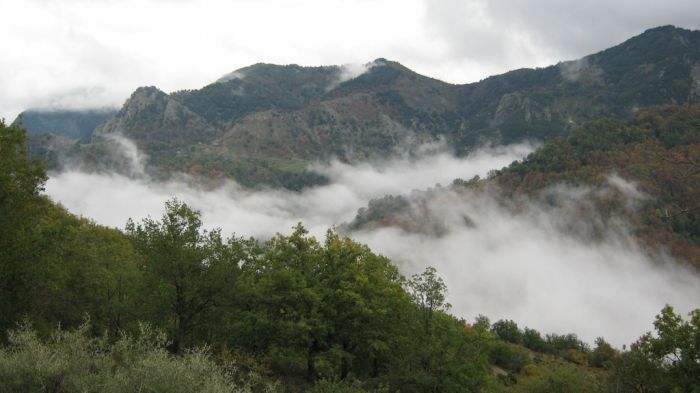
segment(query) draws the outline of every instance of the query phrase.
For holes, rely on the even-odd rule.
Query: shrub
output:
[[[489,361],[497,366],[502,368],[510,373],[514,373],[520,371],[522,367],[530,363],[531,363],[530,353],[524,348],[500,341],[493,342],[489,350]]]
[[[136,336],[123,335],[111,344],[106,336],[91,339],[87,334],[89,327],[85,324],[73,331],[57,330],[49,340],[41,340],[28,324],[24,324],[17,330],[9,332],[9,346],[0,350],[0,393],[53,391],[58,392],[115,392],[138,391],[183,393],[190,392],[204,392],[221,393],[249,391],[252,387],[247,383],[234,384],[235,367],[217,365],[210,357],[205,348],[192,350],[179,357],[166,351],[167,343],[163,334],[155,331],[146,325],[141,325],[140,334]]]

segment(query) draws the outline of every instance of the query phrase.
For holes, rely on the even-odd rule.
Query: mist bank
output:
[[[111,173],[91,173],[78,169],[51,174],[46,186],[46,193],[73,213],[90,218],[103,225],[122,228],[129,217],[139,220],[148,216],[159,217],[166,200],[176,197],[202,213],[204,224],[209,228],[221,227],[224,232],[259,238],[268,238],[279,232],[285,232],[301,221],[316,237],[321,237],[329,227],[352,220],[358,210],[373,198],[404,193],[433,186],[437,183],[447,184],[458,177],[484,176],[490,169],[502,167],[525,156],[535,148],[526,144],[480,150],[463,159],[456,158],[447,153],[431,150],[431,154],[418,158],[405,157],[387,161],[350,165],[335,160],[325,165],[318,163],[309,168],[330,179],[328,184],[296,192],[280,189],[251,190],[230,181],[215,189],[194,186],[190,178],[183,176],[178,180],[163,182],[154,181],[144,175],[143,158],[128,139],[120,138],[116,146],[129,163],[129,176]]]
[[[519,210],[507,209],[496,202],[497,196],[486,193],[465,198],[444,187],[437,187],[438,191],[425,205],[446,229],[445,234],[414,233],[392,226],[356,230],[348,234],[392,259],[406,276],[421,271],[427,266],[434,266],[447,283],[454,314],[469,320],[482,313],[494,320],[507,318],[545,333],[576,333],[589,342],[600,335],[617,345],[628,344],[652,327],[653,316],[668,302],[683,312],[699,307],[700,279],[660,252],[652,254],[638,246],[622,220],[612,225],[587,211],[584,217],[579,214],[591,192],[606,191],[562,187],[552,191],[559,203],[549,204],[536,200],[521,201]],[[335,162],[314,165],[312,169],[330,179],[329,184],[294,192],[277,189],[249,190],[231,181],[214,190],[195,187],[187,178],[166,182],[155,182],[144,176],[132,178],[116,174],[97,174],[74,170],[51,174],[46,186],[47,194],[72,212],[92,219],[101,224],[121,228],[129,217],[139,220],[148,216],[159,217],[165,200],[176,197],[200,211],[206,228],[220,227],[224,232],[265,239],[279,232],[286,233],[301,221],[314,236],[321,237],[329,227],[353,220],[358,210],[377,197],[405,194],[477,175],[482,176],[523,157],[533,150],[532,145],[516,145],[499,148],[482,149],[464,158],[434,152],[417,159],[406,158],[354,165]],[[609,187],[628,194],[632,210],[636,199],[643,198],[631,183],[611,177]],[[587,229],[604,221],[605,235],[594,240]]]
[[[494,190],[458,192],[453,189],[434,189],[409,198],[407,208],[385,220],[393,224],[354,231],[352,237],[389,257],[407,274],[420,273],[426,265],[433,265],[445,279],[453,313],[470,320],[482,313],[493,320],[513,319],[522,327],[527,326],[544,332],[575,333],[590,344],[601,335],[616,346],[627,345],[652,328],[651,320],[665,304],[672,304],[683,314],[699,307],[700,279],[696,272],[680,264],[661,250],[647,249],[634,238],[624,216],[610,216],[599,213],[591,201],[595,198],[606,198],[616,193],[626,199],[630,215],[646,196],[639,192],[632,183],[611,174],[606,185],[595,188],[557,185],[536,196],[504,201]],[[435,223],[440,223],[439,231],[434,231]],[[423,223],[427,231],[415,224]]]

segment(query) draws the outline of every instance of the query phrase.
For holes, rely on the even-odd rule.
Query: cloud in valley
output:
[[[481,313],[495,319],[508,318],[546,333],[576,333],[589,342],[601,334],[618,346],[629,343],[651,328],[652,318],[667,302],[684,312],[699,307],[700,278],[679,267],[663,254],[648,255],[628,234],[625,220],[593,215],[587,200],[601,193],[617,192],[627,196],[630,212],[644,196],[630,183],[612,174],[607,185],[600,189],[573,188],[561,186],[550,189],[546,198],[519,201],[517,208],[504,208],[494,194],[457,195],[445,187],[434,188],[427,200],[427,211],[443,223],[447,230],[439,236],[408,232],[395,227],[358,230],[350,235],[393,260],[406,275],[422,271],[428,265],[436,267],[447,284],[454,313],[469,320]],[[106,225],[123,227],[127,218],[160,217],[165,200],[175,196],[201,211],[206,227],[222,227],[225,233],[266,238],[278,232],[288,233],[299,220],[316,236],[322,236],[328,227],[353,220],[358,209],[367,206],[368,200],[386,195],[412,194],[440,183],[447,185],[456,177],[466,179],[499,168],[525,156],[533,147],[522,145],[482,150],[462,159],[437,151],[417,159],[403,158],[392,161],[369,163],[353,166],[337,162],[316,165],[315,170],[327,176],[331,183],[298,193],[273,189],[253,191],[230,183],[212,191],[190,186],[186,180],[160,183],[143,178],[131,179],[120,175],[92,174],[75,171],[53,174],[47,183],[47,193],[70,210]]]
[[[441,236],[419,233],[410,233],[393,226],[354,233],[353,237],[388,256],[401,267],[404,274],[420,273],[427,265],[434,266],[446,282],[454,313],[471,320],[481,313],[495,320],[503,318],[516,320],[521,327],[528,326],[545,332],[576,333],[589,343],[601,335],[618,347],[629,343],[651,329],[653,318],[665,304],[672,304],[684,313],[699,307],[700,279],[696,274],[682,267],[661,252],[649,254],[630,235],[625,221],[599,215],[588,202],[594,193],[620,192],[628,198],[628,210],[633,210],[642,196],[633,185],[613,175],[608,186],[602,189],[575,188],[560,186],[550,189],[542,199],[519,201],[517,209],[506,208],[497,202],[498,197],[492,193],[460,195],[444,190],[428,200],[427,211],[446,227]],[[426,205],[421,203],[421,210],[426,210]]]
[[[202,212],[204,221],[210,227],[221,227],[227,232],[264,238],[286,230],[302,220],[316,236],[322,236],[330,226],[351,220],[359,208],[365,206],[370,199],[390,194],[398,194],[433,186],[437,183],[447,184],[457,177],[484,176],[490,169],[502,167],[534,150],[529,144],[482,150],[463,160],[457,159],[445,153],[436,153],[419,159],[403,158],[387,162],[365,163],[353,166],[335,161],[327,165],[315,165],[314,170],[328,177],[331,181],[329,185],[308,189],[299,193],[275,189],[252,191],[230,182],[214,191],[190,186],[187,178],[166,183],[154,182],[146,178],[134,179],[122,175],[87,173],[77,170],[52,174],[46,186],[47,194],[73,212],[91,218],[104,225],[123,227],[128,217],[140,219],[150,215],[158,217],[166,200],[176,196]],[[133,158],[130,171],[135,174],[142,173],[140,166],[140,155],[126,139],[118,137],[118,147],[126,158]]]

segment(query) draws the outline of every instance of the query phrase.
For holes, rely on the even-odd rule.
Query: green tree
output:
[[[299,224],[290,236],[277,235],[265,243],[255,256],[246,260],[242,266],[241,286],[238,296],[237,317],[232,326],[233,345],[258,353],[263,353],[273,368],[282,374],[292,374],[303,373],[310,382],[317,378],[317,358],[324,348],[327,323],[320,310],[321,297],[318,291],[320,268],[321,245]]]
[[[545,353],[550,351],[550,349],[547,344],[547,343],[541,335],[539,331],[525,327],[522,338],[523,340],[522,344],[527,348],[541,353]]]
[[[148,318],[166,329],[173,339],[173,347],[176,352],[181,353],[197,328],[207,323],[206,316],[220,299],[227,285],[234,279],[238,267],[231,243],[224,243],[219,230],[206,231],[201,229],[202,224],[199,212],[193,210],[184,203],[174,199],[165,203],[165,213],[159,221],[148,218],[137,224],[130,220],[125,227],[137,250],[143,255],[144,293],[145,308]]]
[[[403,279],[398,270],[387,258],[374,254],[368,247],[346,238],[342,238],[333,231],[328,231],[323,248],[322,271],[319,289],[322,299],[322,313],[329,323],[326,341],[329,348],[334,348],[340,356],[338,360],[338,376],[342,379],[346,378],[351,371],[358,375],[366,375],[377,377],[389,365],[393,353],[397,351],[397,338],[404,333],[403,327],[406,323],[406,313],[411,304],[410,299],[402,287]]]
[[[492,331],[500,338],[505,341],[517,344],[522,344],[523,340],[523,335],[522,331],[518,327],[517,323],[511,320],[499,320],[492,325]]]
[[[630,351],[622,354],[615,364],[616,383],[626,391],[636,391],[653,392],[657,391],[674,392],[700,392],[700,310],[695,310],[690,313],[688,320],[684,320],[671,306],[667,305],[661,311],[654,323],[656,334],[647,333],[633,344]]]
[[[35,199],[44,188],[44,184],[47,178],[43,165],[40,161],[27,159],[25,130],[18,126],[7,126],[0,119],[0,220],[11,220],[23,213],[25,208]]]
[[[437,275],[437,270],[433,267],[428,266],[420,275],[414,274],[408,284],[413,299],[421,311],[421,319],[426,333],[428,332],[430,322],[434,314],[438,312],[445,312],[452,308],[450,304],[446,302],[446,296],[447,288],[442,278]]]
[[[612,346],[601,337],[597,337],[595,341],[596,346],[593,350],[590,355],[590,365],[597,367],[611,368],[614,361],[619,354]]]
[[[39,161],[27,159],[25,130],[18,126],[8,126],[0,119],[0,329],[8,328],[22,312],[29,309],[28,305],[32,298],[32,287],[37,276],[45,273],[35,259],[36,255],[35,243],[38,223],[42,221],[42,214],[47,206],[46,200],[40,196],[46,177],[43,166]]]
[[[290,236],[278,235],[267,242],[257,257],[248,259],[242,266],[241,290],[239,294],[239,317],[232,334],[240,345],[250,350],[266,352],[273,368],[288,373],[302,372],[310,383],[322,377],[341,381],[349,376],[378,376],[393,366],[394,355],[398,349],[411,305],[409,295],[402,289],[403,279],[389,260],[373,253],[366,247],[328,230],[324,244],[318,243],[301,225],[297,225]]]

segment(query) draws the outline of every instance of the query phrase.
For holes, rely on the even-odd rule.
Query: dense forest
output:
[[[485,315],[468,322],[450,314],[448,290],[436,270],[429,267],[421,274],[403,277],[389,259],[330,229],[323,240],[310,236],[301,223],[288,235],[280,234],[266,241],[225,236],[218,230],[204,231],[200,214],[176,199],[165,202],[164,215],[136,222],[125,218],[125,231],[100,226],[84,218],[74,217],[41,193],[47,177],[43,163],[27,158],[25,130],[0,123],[0,392],[203,391],[365,392],[697,392],[700,385],[700,310],[685,318],[669,306],[661,310],[654,324],[656,332],[647,334],[620,352],[600,337],[593,345],[582,342],[575,334],[544,334],[506,319],[492,322]],[[696,135],[674,126],[680,119],[697,125],[697,109],[670,111],[676,115],[661,118],[640,116],[640,124],[658,125],[662,137],[648,132],[657,126],[592,127],[566,141],[547,144],[522,164],[515,164],[497,175],[505,189],[525,189],[536,176],[535,164],[547,157],[544,167],[566,167],[568,160],[592,158],[590,150],[581,156],[568,152],[554,154],[585,135],[577,144],[605,152],[608,146],[632,145],[640,141],[668,150],[670,164],[689,167],[685,176],[696,176],[693,146]],[[693,242],[692,224],[684,226],[681,217],[664,224]],[[667,215],[682,213],[683,219],[694,220],[692,205],[679,205]],[[692,202],[683,199],[686,191],[663,186],[673,201]],[[620,130],[618,139],[596,138],[595,130]],[[579,165],[550,181],[564,180]]]

